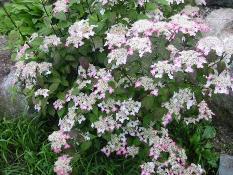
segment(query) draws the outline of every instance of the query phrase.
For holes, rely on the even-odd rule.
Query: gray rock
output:
[[[6,46],[7,42],[5,38],[6,37],[0,36],[0,81],[2,81],[2,79],[3,79],[5,75],[9,74],[12,63],[12,61],[10,59],[10,54],[9,50],[7,50]]]
[[[22,97],[24,96],[18,94],[14,94],[12,90],[16,88],[14,85],[15,77],[13,66],[13,62],[11,61],[10,56],[11,55],[8,49],[6,48],[7,42],[6,38],[2,36],[0,36],[0,117],[7,116],[16,116],[25,111],[26,111],[27,107],[27,103],[25,97]]]
[[[233,34],[233,9],[229,8],[219,8],[221,9],[214,10],[207,15],[205,19],[207,23],[210,27],[211,28],[210,32],[207,33],[207,35],[213,35],[217,36],[221,38],[226,37]],[[233,0],[232,1],[233,3]]]
[[[208,102],[215,115],[213,118],[213,121],[218,131],[216,139],[215,137],[214,145],[215,149],[222,153],[233,154],[233,137],[232,133],[233,127],[233,92],[231,91],[229,95],[220,94],[216,95],[213,95],[211,101]],[[228,8],[224,8],[216,9],[206,8],[203,16],[208,24],[212,30],[208,33],[204,35],[211,36],[216,36],[220,39],[223,40],[229,36],[233,36],[233,9]],[[222,155],[220,162],[219,175],[233,175],[233,171],[232,167],[227,166],[226,162],[230,162],[227,156]],[[233,64],[231,71],[233,76]],[[233,162],[231,160],[231,165],[233,166]]]
[[[233,0],[206,0],[207,6],[212,6],[227,7],[233,7]]]
[[[217,175],[233,175],[233,156],[231,156],[223,154],[223,155],[220,156],[220,161],[219,174]]]
[[[225,38],[233,35],[233,9],[227,8],[219,8],[221,9],[214,10],[209,13],[206,17],[205,19],[207,23],[210,27],[212,30],[205,35],[212,36],[216,36],[220,39],[222,40]],[[230,92],[230,95],[215,95],[212,100],[211,103],[213,109],[216,114],[215,120],[217,120],[217,123],[221,123],[229,126],[233,128],[233,92]],[[233,73],[233,69],[232,67],[232,71]]]

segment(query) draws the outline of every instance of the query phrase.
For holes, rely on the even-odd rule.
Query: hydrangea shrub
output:
[[[232,45],[233,38],[228,38],[224,42],[214,37],[201,38],[201,33],[210,30],[200,17],[198,7],[186,6],[183,10],[176,12],[184,7],[184,0],[131,0],[127,1],[119,0],[58,0],[51,6],[47,6],[47,12],[52,21],[48,26],[48,30],[33,34],[17,53],[16,73],[18,78],[17,82],[22,88],[35,110],[43,116],[53,118],[59,117],[58,130],[53,132],[48,139],[51,143],[51,149],[60,156],[55,164],[54,171],[60,175],[70,174],[72,170],[72,157],[78,149],[88,149],[95,140],[102,145],[101,153],[108,157],[114,154],[118,156],[137,158],[138,154],[147,152],[146,159],[140,166],[142,175],[159,174],[187,175],[195,174],[200,175],[206,172],[200,165],[188,161],[185,151],[169,134],[168,126],[174,121],[181,122],[185,125],[192,125],[207,120],[211,120],[214,115],[206,101],[213,93],[228,94],[233,87],[233,80],[230,72],[231,56],[233,52]]]

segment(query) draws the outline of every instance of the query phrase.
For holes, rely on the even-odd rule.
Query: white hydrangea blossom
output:
[[[127,156],[130,156],[134,158],[139,152],[139,147],[133,146],[128,146],[127,149]]]
[[[147,91],[151,91],[151,94],[155,96],[159,95],[158,94],[158,87],[162,87],[162,84],[160,83],[155,83],[153,79],[146,76],[142,77],[140,77],[135,83],[135,87],[141,87],[141,86]]]
[[[141,165],[142,172],[141,175],[148,175],[156,173],[155,172],[155,166],[154,162],[147,162]]]
[[[86,120],[85,116],[81,114],[77,116],[77,120],[79,124],[80,124]]]
[[[58,173],[56,174],[59,175],[69,175],[71,173],[72,169],[71,165],[70,164],[72,157],[69,157],[68,155],[64,155],[57,158],[59,159],[55,162],[54,167],[54,172]]]
[[[69,0],[58,0],[54,3],[54,7],[53,12],[55,13],[64,12],[68,12],[68,6]]]
[[[120,111],[116,113],[116,121],[121,122],[119,123],[124,123],[124,122],[129,120],[129,118],[127,114],[122,111]]]
[[[60,127],[60,129],[66,132],[72,131],[70,130],[73,128],[75,121],[75,119],[74,118],[70,118],[66,116],[64,118],[59,120],[59,124],[58,124]]]
[[[222,55],[224,51],[224,47],[223,43],[218,37],[214,36],[209,36],[205,37],[199,40],[197,44],[197,48],[202,51],[205,55],[208,55],[211,50],[213,50],[217,52],[215,53],[219,56],[223,56]]]
[[[169,40],[171,39],[173,35],[173,30],[172,32],[169,28],[169,23],[164,21],[159,21],[155,23],[154,26],[154,30],[157,34],[158,35],[163,35],[167,37],[165,38]]]
[[[209,88],[212,84],[215,88],[214,93],[227,94],[229,94],[230,89],[233,90],[233,78],[231,76],[230,72],[226,70],[221,73],[219,75],[217,71],[216,70],[214,74],[210,74],[207,78],[207,84],[204,86],[207,88]]]
[[[198,31],[198,29],[196,23],[187,16],[185,15],[175,14],[177,15],[172,16],[171,19],[170,26],[171,24],[171,29],[178,31],[176,32],[181,31],[182,33],[186,33],[192,35],[190,36],[194,36]]]
[[[193,123],[194,125],[197,121],[198,122],[201,120],[207,120],[207,121],[212,119],[212,117],[214,114],[209,108],[207,103],[204,100],[202,101],[198,104],[198,109],[199,113],[197,117],[198,118],[184,118],[184,120],[186,123],[187,124]]]
[[[68,110],[68,114],[62,119],[59,120],[59,122],[58,126],[60,126],[60,130],[66,132],[72,131],[71,130],[73,127],[75,123],[77,117],[76,110],[75,112],[76,108],[72,107],[74,108],[69,108]]]
[[[186,88],[187,89],[181,89],[177,92],[175,92],[173,96],[169,101],[169,102],[164,103],[162,106],[166,108],[169,112],[169,113],[174,114],[180,119],[181,116],[180,111],[182,109],[189,109],[194,105],[196,104],[196,100],[194,94],[195,93],[192,93],[190,89]]]
[[[138,0],[137,2],[139,6],[145,6],[143,5],[151,0]]]
[[[200,11],[199,7],[188,5],[184,6],[186,7],[181,11],[181,14],[184,14],[191,17],[195,17],[199,15],[199,9]]]
[[[103,5],[108,5],[113,6],[119,3],[120,2],[124,2],[124,0],[95,0],[98,2],[102,4]],[[136,5],[143,6],[144,6],[145,3],[151,1],[149,0],[137,0],[137,1]]]
[[[93,106],[96,102],[96,95],[94,94],[89,94],[91,95],[85,94],[81,92],[78,96],[74,96],[73,98],[74,104],[75,102],[75,107],[79,107],[83,110],[85,110],[90,111],[93,107]]]
[[[76,82],[78,86],[78,89],[81,90],[84,88],[89,84],[91,84],[91,80],[82,80],[78,79]],[[83,70],[84,70],[84,69],[83,68]]]
[[[70,136],[62,131],[58,130],[60,131],[55,131],[50,135],[49,135],[48,139],[51,143],[51,147],[54,152],[57,153],[61,152],[61,149],[64,148],[66,149],[70,147],[68,143],[67,142],[68,139],[70,139]]]
[[[154,22],[160,21],[164,19],[164,17],[163,13],[160,9],[156,8],[154,11],[146,13],[147,16],[154,21],[156,21]]]
[[[55,110],[60,110],[64,107],[65,101],[61,100],[62,99],[57,99],[53,104]]]
[[[22,46],[21,46],[16,55],[16,60],[20,60],[23,56],[27,54],[26,51],[29,47],[30,48],[28,44],[26,43]]]
[[[102,117],[102,115],[99,119],[99,121],[94,122],[92,125],[92,127],[97,129],[97,132],[99,136],[100,136],[106,132],[106,131],[108,132],[112,132],[114,129],[119,127],[119,123],[118,125],[117,123],[112,116]]]
[[[98,106],[101,110],[101,111],[106,113],[109,114],[111,112],[115,112],[117,111],[119,106],[121,105],[120,101],[116,101],[113,99],[109,99],[105,102],[106,101],[102,101],[102,102],[98,104]]]
[[[133,35],[137,36],[142,33],[143,34],[150,36],[152,34],[154,26],[154,23],[151,21],[147,19],[141,19],[143,20],[139,20],[132,24],[132,25],[129,31],[131,35],[132,33]]]
[[[34,107],[34,108],[38,113],[41,109],[41,104],[35,104]]]
[[[127,49],[123,48],[118,48],[120,49],[115,49],[111,51],[108,55],[108,63],[116,62],[115,63],[116,67],[118,67],[120,65],[126,64],[128,56],[127,57],[128,53]]]
[[[47,89],[40,89],[42,88],[38,89],[35,93],[35,97],[39,96],[43,96],[45,98],[49,96],[49,90]]]
[[[131,98],[127,100],[125,100],[121,103],[120,110],[121,111],[125,113],[127,115],[131,115],[135,116],[139,111],[141,107],[141,102],[136,101],[132,100],[132,98]]]
[[[151,74],[156,78],[162,78],[164,74],[167,74],[170,79],[173,79],[173,73],[180,70],[180,68],[179,70],[177,66],[177,68],[172,64],[170,64],[167,60],[165,61],[159,61],[151,66]]]
[[[24,83],[26,88],[31,89],[36,83],[37,74],[42,75],[47,75],[51,73],[50,68],[51,70],[52,64],[50,63],[45,62],[39,63],[32,61],[28,63],[26,63],[22,61],[18,61],[15,66],[16,67],[16,71],[15,74],[18,79],[19,82]]]
[[[127,143],[127,140],[124,134],[116,135],[117,134],[113,134],[111,135],[111,139],[108,143],[101,151],[107,155],[108,156],[113,152],[115,152],[116,151],[118,155],[126,155],[127,153],[126,147]]]
[[[106,47],[107,45],[109,49],[111,49],[115,46],[116,47],[120,47],[124,44],[126,43],[126,39],[127,29],[128,31],[127,27],[126,27],[122,24],[115,24],[117,25],[113,25],[106,33],[106,35],[107,35],[105,39],[106,40],[105,45]]]
[[[75,22],[74,24],[70,26],[69,31],[68,31],[70,35],[67,39],[66,42],[66,46],[67,46],[73,43],[74,47],[78,48],[84,44],[84,39],[88,39],[92,36],[94,36],[95,32],[92,30],[96,27],[95,25],[91,25],[89,24],[89,20],[87,19],[88,20],[83,20]]]
[[[166,173],[171,172],[175,175],[184,174],[191,175],[193,172],[194,174],[196,173],[200,175],[204,173],[204,170],[199,166],[192,165],[188,166],[186,164],[187,157],[185,153],[185,150],[178,147],[174,141],[170,138],[168,134],[168,130],[167,130],[163,128],[159,131],[153,130],[152,128],[148,128],[150,129],[147,129],[146,135],[149,135],[151,140],[152,146],[150,150],[149,156],[153,158],[151,162],[147,162],[141,165],[141,170],[142,168],[141,174],[144,175],[158,174],[161,175],[168,174]],[[168,159],[163,162],[159,161],[160,155],[163,151],[169,153]],[[187,174],[189,171],[191,174]]]
[[[186,50],[188,51],[183,51],[179,52],[179,56],[177,56],[174,60],[175,66],[178,67],[182,67],[182,65],[185,65],[184,71],[187,72],[193,72],[193,65],[196,65],[197,68],[202,68],[204,67],[203,64],[207,63],[206,58],[200,53],[193,50]]]
[[[184,172],[184,174],[191,175],[195,174],[200,175],[205,174],[205,170],[203,169],[202,169],[201,165],[197,164],[199,165],[196,165],[192,163],[191,164]],[[203,1],[205,0],[201,0]]]
[[[130,48],[129,47],[129,52],[128,52],[131,56],[133,53],[133,51],[137,51],[139,52],[139,56],[141,57],[146,53],[150,53],[152,52],[151,43],[150,39],[147,37],[134,37],[132,38],[131,38],[127,40],[127,44]]]
[[[40,47],[40,49],[44,51],[44,52],[48,52],[49,51],[49,47],[53,46],[57,46],[61,44],[62,44],[61,41],[61,39],[55,35],[51,35],[49,36],[45,36],[43,43]]]

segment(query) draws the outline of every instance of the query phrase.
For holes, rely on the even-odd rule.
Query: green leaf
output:
[[[52,116],[54,116],[55,112],[55,108],[54,110],[53,106],[49,106],[48,109],[48,113]]]
[[[167,0],[156,0],[157,3],[163,5],[169,5]]]
[[[143,98],[142,102],[142,106],[146,108],[144,109],[147,109],[148,110],[153,108],[154,106],[154,97],[150,96],[147,96]]]
[[[87,142],[83,142],[80,146],[81,151],[83,151],[83,152],[87,150],[91,147],[92,143],[91,141],[85,141]]]
[[[59,86],[59,83],[52,83],[49,87],[50,92],[52,92],[56,91]]]
[[[97,117],[98,115],[98,111],[99,113],[98,109],[99,108],[95,106],[92,111],[93,111],[93,112]]]
[[[66,14],[63,12],[61,12],[57,14],[56,15],[55,17],[60,20],[63,21],[67,20],[66,19]]]
[[[66,110],[64,109],[66,108],[63,108],[57,112],[58,116],[61,117],[64,115]]]
[[[208,126],[207,126],[204,131],[202,137],[202,138],[206,139],[210,139],[215,137],[216,135],[216,131],[214,127]]]
[[[77,59],[72,55],[67,55],[65,58],[65,60],[70,61],[75,61]]]
[[[193,146],[194,145],[195,148],[198,144],[199,145],[201,139],[200,135],[196,133],[197,134],[195,134],[190,138],[190,142]]]

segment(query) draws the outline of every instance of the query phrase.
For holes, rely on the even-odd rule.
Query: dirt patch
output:
[[[232,111],[226,110],[228,109],[223,107],[228,104],[225,102],[221,100],[225,98],[219,98],[219,100],[218,102],[222,103],[222,105],[216,104],[212,102],[210,105],[211,108],[215,114],[215,115],[213,118],[213,122],[217,132],[216,138],[214,140],[214,146],[217,152],[224,154],[233,155],[233,116]],[[215,100],[214,100],[215,102],[217,101]],[[233,98],[233,97],[229,97],[232,98]]]

